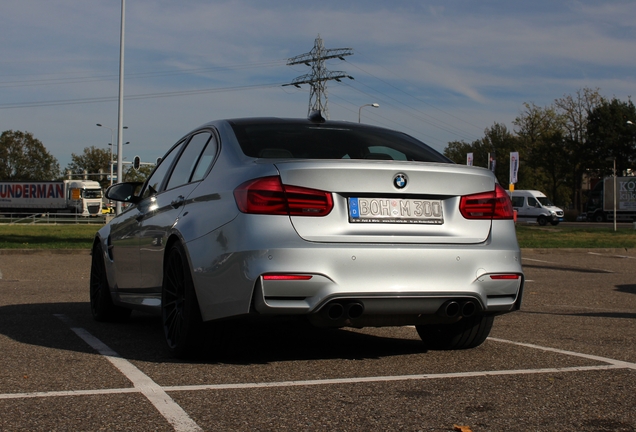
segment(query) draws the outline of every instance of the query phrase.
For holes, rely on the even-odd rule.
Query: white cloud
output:
[[[376,1],[291,1],[265,2],[253,0],[203,1],[190,0],[183,2],[138,0],[126,2],[126,95],[133,95],[285,82],[310,71],[307,67],[285,67],[285,58],[311,51],[315,37],[320,33],[327,48],[352,47],[355,53],[347,62],[329,61],[330,70],[343,70],[354,76],[356,81],[329,85],[331,117],[357,121],[357,107],[371,100],[382,106],[364,114],[368,121],[403,130],[441,147],[450,140],[480,138],[483,129],[498,121],[509,125],[527,100],[543,105],[583,87],[599,87],[604,95],[626,99],[634,85],[636,2],[599,1],[473,2],[462,0],[418,2],[399,0],[389,3]],[[117,96],[120,3],[91,0],[23,0],[4,2],[0,8],[0,36],[5,43],[0,46],[0,130],[29,130],[66,166],[72,152],[79,153],[87,145],[105,145],[110,138],[108,133],[94,126],[95,122],[117,126],[117,102],[6,109],[7,104]],[[133,143],[125,150],[152,159],[191,128],[210,119],[246,115],[306,115],[308,89],[277,88],[203,94],[199,95],[125,101],[124,122],[130,127],[124,139]]]

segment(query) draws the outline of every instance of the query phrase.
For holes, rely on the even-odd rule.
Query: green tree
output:
[[[49,153],[41,142],[30,133],[26,132],[8,130],[2,133],[0,137],[0,180],[19,181],[25,180],[36,181],[50,181],[59,178],[60,173],[59,164],[56,158]]]
[[[625,103],[613,97],[610,101],[605,100],[589,112],[587,123],[587,152],[590,156],[589,167],[601,177],[612,173],[613,165],[608,159],[616,159],[617,175],[628,169],[633,169],[636,162],[636,143],[634,139],[634,125],[626,124],[629,119],[636,119],[636,108],[630,99]]]
[[[109,163],[111,154],[109,149],[102,149],[91,146],[84,148],[83,153],[78,155],[72,152],[71,161],[67,166],[67,171],[71,171],[72,174],[83,174],[85,170],[90,175],[88,179],[99,181],[103,189],[111,184],[107,177],[110,173],[110,167]],[[104,174],[101,176],[97,176],[100,172]]]
[[[137,171],[130,165],[125,165],[125,171],[123,174],[124,181],[129,182],[144,182],[153,170],[156,165],[142,165]]]
[[[452,141],[454,142],[449,142],[447,146],[444,150],[443,154],[454,162],[458,164],[466,164],[467,154],[473,152],[473,145],[467,143],[463,141]]]
[[[569,161],[568,144],[563,135],[565,131],[564,125],[565,119],[552,105],[544,108],[537,106],[533,103],[524,103],[525,109],[513,123],[517,128],[516,132],[525,157],[525,164],[529,169],[524,170],[526,175],[521,183],[524,189],[536,189],[544,191],[559,205],[567,206],[570,202],[571,190],[569,183],[571,176]]]
[[[572,200],[574,207],[580,211],[583,210],[584,199],[582,191],[582,180],[589,167],[591,157],[587,143],[587,136],[588,114],[596,107],[605,101],[598,89],[584,88],[577,91],[575,95],[565,95],[561,98],[554,101],[557,113],[563,117],[564,137],[568,145],[567,150],[567,162],[570,166],[571,176],[570,185],[572,193]]]
[[[592,158],[588,142],[588,113],[605,101],[598,89],[584,88],[579,90],[573,95],[565,95],[548,107],[539,107],[531,103],[524,103],[525,109],[514,121],[524,154],[525,166],[531,168],[532,172],[526,172],[520,180],[520,187],[546,190],[559,205],[568,206],[570,202],[581,212],[583,207],[582,183],[583,177],[590,167]]]
[[[511,133],[504,124],[494,123],[492,127],[488,128],[484,131],[484,137],[469,144],[463,141],[456,141],[450,142],[444,150],[444,155],[458,164],[466,164],[466,154],[473,152],[473,165],[489,168],[489,160],[488,155],[494,153],[496,161],[495,170],[495,174],[500,184],[506,188],[509,186],[509,156],[511,151],[519,151],[522,162],[524,157],[519,148],[520,143],[516,136]],[[520,167],[520,178],[525,169],[522,164]]]
[[[495,153],[496,157],[496,163],[495,174],[499,182],[504,188],[508,188],[510,177],[510,152],[518,151],[520,156],[519,177],[520,183],[526,176],[525,152],[520,147],[520,143],[517,137],[511,133],[505,125],[495,122],[491,127],[486,129],[484,138],[479,140],[474,143],[475,152],[482,155],[484,161],[487,161],[487,153]],[[487,166],[486,162],[481,166]]]

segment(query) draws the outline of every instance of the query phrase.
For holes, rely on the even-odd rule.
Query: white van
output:
[[[524,222],[535,222],[542,226],[546,225],[548,222],[555,225],[564,220],[564,213],[562,209],[555,206],[542,192],[534,190],[514,190],[511,194],[513,209],[517,211],[517,221]]]

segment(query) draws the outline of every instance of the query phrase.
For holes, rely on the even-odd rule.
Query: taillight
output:
[[[301,216],[324,216],[330,213],[333,207],[333,201],[331,193],[312,189],[295,186],[283,185],[279,176],[273,176],[251,180],[242,184],[234,190],[235,199],[239,209],[242,213]]]
[[[516,274],[497,274],[493,275],[489,275],[492,280],[515,280],[520,278],[520,275]]]
[[[309,280],[313,277],[310,275],[284,274],[266,274],[262,276],[264,281],[265,280]]]
[[[513,210],[511,201],[506,191],[497,183],[494,191],[485,192],[461,197],[459,209],[464,218],[469,219],[513,219]]]

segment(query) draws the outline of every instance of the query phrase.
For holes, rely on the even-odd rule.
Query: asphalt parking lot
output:
[[[523,262],[527,280],[522,311],[497,318],[490,339],[477,349],[451,352],[423,350],[413,327],[322,331],[284,323],[216,329],[218,335],[208,343],[199,358],[180,362],[169,357],[164,348],[160,320],[137,312],[127,323],[100,324],[91,319],[88,302],[89,254],[0,254],[0,431],[194,430],[217,431],[323,430],[352,431],[388,430],[423,431],[635,431],[636,423],[636,250],[523,250]]]

